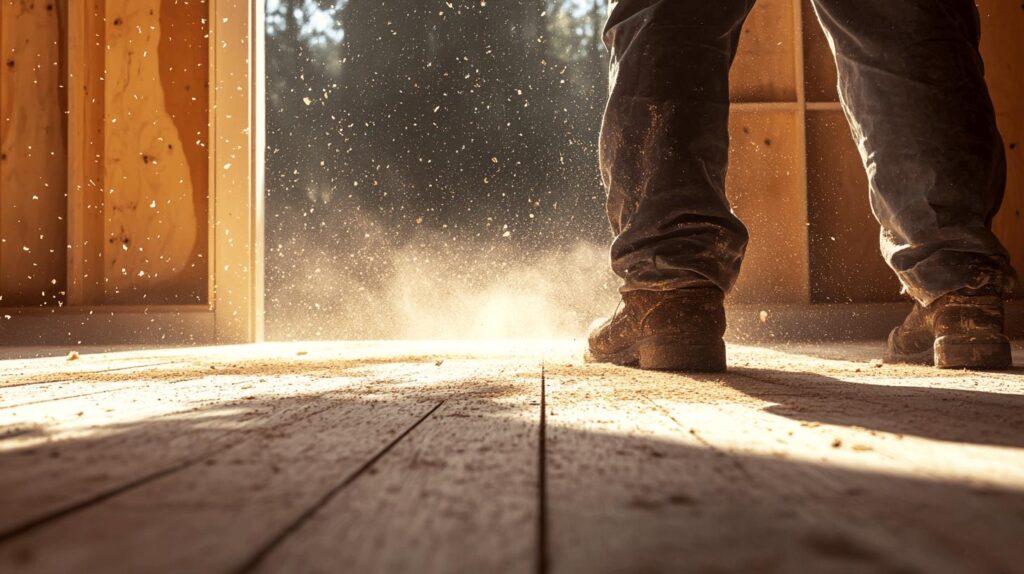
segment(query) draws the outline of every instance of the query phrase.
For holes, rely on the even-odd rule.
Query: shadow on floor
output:
[[[1018,394],[936,388],[849,381],[807,372],[794,373],[747,368],[736,368],[723,381],[728,385],[752,397],[776,404],[765,410],[774,414],[798,420],[857,427],[946,441],[1024,448],[1024,394]],[[1024,377],[1020,378],[1018,391],[1024,393]]]
[[[523,386],[497,382],[429,387],[413,394],[384,386],[372,394],[310,395],[216,403],[174,415],[94,430],[95,435],[0,452],[0,505],[9,511],[0,532],[0,571],[60,571],[65,564],[79,571],[233,571],[268,549],[267,560],[294,557],[290,570],[346,569],[369,572],[534,571],[543,556],[550,572],[925,572],[1018,571],[1024,562],[1024,493],[780,458],[724,452],[696,445],[683,429],[654,436],[643,429],[603,432],[603,421],[630,413],[597,411],[584,386],[568,391],[550,387],[544,441],[540,436],[540,404],[532,401],[535,416],[520,418],[508,400],[524,393]],[[779,415],[957,440],[1021,447],[1020,397],[929,389],[895,389],[845,382],[807,374],[786,383],[765,382],[751,369],[726,378],[725,385],[776,403]],[[433,439],[416,442],[410,464],[392,462],[380,439],[408,441],[431,431]],[[592,424],[574,424],[563,416],[578,404]],[[279,415],[274,425],[243,425],[269,413]],[[388,481],[383,466],[417,479]],[[474,502],[458,512],[460,499]],[[1017,425],[1007,425],[1016,409]]]

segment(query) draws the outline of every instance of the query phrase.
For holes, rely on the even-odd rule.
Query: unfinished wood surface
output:
[[[743,28],[736,58],[730,73],[730,91],[732,100],[738,102],[774,102],[795,101],[797,97],[796,51],[799,39],[794,29],[793,0],[760,0],[754,6]]]
[[[57,399],[50,409],[16,407],[24,433],[4,424],[0,437],[0,506],[26,519],[0,530],[0,570],[7,572],[101,571],[109,572],[337,571],[340,564],[357,571],[705,572],[710,571],[1015,571],[1024,558],[1018,540],[1024,524],[1024,389],[1022,370],[982,374],[879,365],[880,344],[730,348],[732,371],[724,376],[687,376],[581,364],[579,343],[393,343],[285,344],[86,355],[80,384],[129,384],[99,401],[81,400],[82,416],[70,416]],[[0,372],[24,372],[39,383],[4,390],[59,389],[47,380],[68,375],[56,359],[0,361]],[[148,372],[129,370],[154,359],[165,361]],[[122,371],[95,372],[103,362]]]
[[[160,77],[164,93],[167,112],[178,131],[191,178],[194,213],[197,223],[195,245],[187,267],[178,278],[174,300],[181,302],[208,302],[209,254],[209,184],[210,180],[209,133],[209,57],[210,11],[209,0],[162,0],[161,16],[160,57]]]
[[[994,230],[1009,250],[1012,262],[1020,269],[1024,264],[1024,220],[1021,215],[1024,210],[1024,10],[1016,3],[997,0],[978,0],[982,23],[982,52],[986,65],[986,76],[997,114],[998,125],[1004,140],[1008,166],[1006,194],[1002,208],[993,223]]]
[[[69,100],[68,233],[67,302],[72,305],[102,304],[105,271],[103,266],[104,224],[103,161],[105,146],[104,108],[105,104],[105,28],[104,19],[106,0],[81,0],[70,4],[68,40],[69,77],[68,82]]]
[[[1002,209],[993,222],[994,230],[1009,250],[1012,262],[1019,266],[1024,259],[1024,228],[1021,217],[1024,206],[1024,89],[1024,59],[1018,56],[1024,53],[1024,11],[1016,3],[997,0],[978,0],[982,31],[981,51],[986,65],[986,78],[996,111],[999,127],[1004,139],[1008,166],[1006,193]],[[809,0],[803,0],[807,17],[804,25],[807,99],[816,102],[837,101],[835,64],[824,34],[813,15]],[[878,300],[880,294],[869,286],[880,275],[877,269],[869,269],[866,275],[854,285],[833,284],[838,291],[827,295],[863,301]],[[845,169],[829,182],[818,174],[818,184],[838,189],[842,185],[842,195],[853,197],[860,191],[847,185],[861,183],[847,176]],[[819,150],[826,150],[833,146],[846,149],[849,132],[837,129],[826,142],[819,139]],[[854,244],[868,243],[871,227],[861,229]],[[808,161],[824,165],[813,149],[808,149]],[[856,209],[843,224],[848,226],[862,217]],[[832,270],[825,269],[818,283],[827,285]],[[885,279],[881,284],[888,290],[891,281]],[[809,137],[826,135],[820,132]]]
[[[802,137],[796,111],[754,112],[732,112],[730,120],[730,162],[726,190],[733,208],[749,229],[751,238],[740,279],[730,297],[733,302],[751,302],[806,303],[808,299],[808,275],[806,201],[802,179],[802,155],[798,151]]]
[[[277,572],[296,569],[306,572],[336,572],[339,563],[356,572],[491,572],[526,573],[536,571],[539,509],[538,439],[541,392],[540,368],[535,366],[522,372],[495,370],[492,375],[454,390],[446,402],[372,469],[366,479],[358,481],[326,503],[260,564],[259,572]]]
[[[724,377],[691,377],[595,367],[589,371],[561,367],[549,370],[549,515],[553,572],[926,571],[930,572],[1015,571],[1024,553],[1013,541],[1024,527],[1022,427],[1015,413],[1022,396],[978,393],[977,378],[948,376],[919,385],[892,378],[912,376],[907,370],[865,368],[864,363],[838,362],[743,350],[734,359],[756,369],[739,368]]]
[[[181,281],[193,276],[199,229],[207,223],[198,220],[193,175],[183,143],[183,135],[168,110],[165,86],[162,75],[163,0],[107,0],[105,15],[106,21],[105,136],[104,141],[105,297],[108,302],[181,301],[176,295],[193,292],[192,286]]]
[[[61,12],[66,3],[4,0],[0,4],[0,45],[3,55],[3,69],[0,78],[0,230],[0,305],[55,305],[62,301],[65,285],[66,191],[67,165],[62,67],[64,41]]]
[[[215,190],[211,223],[215,229],[211,246],[215,260],[211,268],[212,301],[215,311],[218,342],[259,342],[263,336],[263,287],[264,223],[263,157],[265,146],[264,104],[264,0],[218,0],[212,5],[211,30],[212,94],[211,135],[211,187]]]
[[[408,363],[401,357],[349,360],[279,356],[270,362],[250,356],[230,360],[177,361],[143,369],[112,370],[79,378],[97,388],[95,392],[69,395],[63,386],[49,386],[54,400],[9,403],[6,395],[0,409],[0,432],[7,440],[0,447],[0,454],[15,446],[23,453],[5,462],[0,491],[18,492],[18,496],[4,502],[5,511],[0,519],[0,535],[46,516],[50,516],[141,479],[190,463],[229,443],[242,427],[270,425],[281,418],[276,405],[315,396],[324,401],[334,400],[323,394],[340,391],[359,384],[397,391],[405,381],[430,384],[441,371],[431,362]],[[455,384],[469,377],[470,368],[453,363],[443,371],[446,383]],[[365,371],[386,363],[386,377],[368,377]],[[130,430],[135,422],[145,420],[154,423],[135,432]],[[9,390],[37,392],[35,387],[22,387]],[[165,448],[154,449],[152,445],[165,443]],[[75,476],[73,487],[68,482],[68,476]]]
[[[820,25],[810,0],[801,0],[803,7],[803,39],[806,97],[808,102],[838,102],[836,65],[825,34]]]
[[[5,467],[5,481],[23,496],[3,502],[14,516],[27,508],[45,509],[47,501],[37,491],[64,498],[96,496],[94,483],[120,479],[131,491],[29,533],[0,553],[0,562],[37,571],[91,568],[126,571],[142,568],[164,571],[222,571],[235,569],[251,561],[333,491],[367,470],[367,480],[376,485],[376,470],[360,466],[446,400],[450,408],[419,441],[432,446],[460,427],[448,448],[453,456],[474,441],[480,446],[479,464],[493,463],[494,473],[479,493],[521,500],[521,515],[505,514],[506,506],[496,508],[497,518],[530,525],[535,515],[536,485],[532,467],[510,468],[516,454],[530,464],[537,460],[537,436],[528,432],[507,434],[508,449],[503,452],[488,430],[499,436],[523,423],[525,429],[535,428],[539,365],[535,359],[465,361],[450,353],[442,363],[427,355],[407,360],[402,354],[363,352],[368,357],[346,362],[343,354],[327,352],[323,346],[309,354],[280,353],[268,363],[266,352],[174,362],[151,381],[141,382],[133,396],[151,405],[169,402],[167,415],[158,416],[143,407],[85,424],[92,433],[65,428],[67,417],[55,417],[33,437],[8,437],[29,450],[27,462]],[[471,552],[472,531],[457,507],[427,519],[430,526],[461,525],[463,535],[452,537],[450,552]],[[533,539],[526,539],[500,553],[478,549],[480,559],[492,562],[516,553],[528,566],[532,561]],[[433,449],[416,453],[408,463],[429,473],[438,467],[426,459],[448,456]],[[161,389],[184,372],[203,373],[216,366],[219,374]],[[67,537],[68,553],[54,554],[42,551],[51,536]],[[468,481],[478,469],[471,460],[452,469]],[[447,485],[454,500],[465,490],[462,480]],[[155,521],[144,509],[176,508]],[[210,539],[209,526],[234,536]],[[109,405],[131,404],[128,393],[123,393]],[[132,419],[150,421],[144,430],[127,423]],[[466,419],[484,417],[475,433]],[[419,491],[411,493],[409,512],[419,503]],[[446,473],[433,481],[439,489],[448,484]],[[519,471],[522,488],[507,488]],[[422,551],[437,552],[436,540]],[[110,529],[83,526],[97,523],[110,525]],[[190,398],[195,407],[189,410],[181,402]],[[170,536],[177,540],[175,545],[160,544]],[[239,507],[223,512],[234,501]],[[75,475],[73,488],[66,480]]]
[[[256,403],[256,407],[271,413],[258,432],[249,432],[231,446],[170,476],[162,477],[117,498],[25,536],[0,555],[0,563],[15,564],[27,556],[33,571],[109,570],[112,563],[117,571],[234,571],[245,563],[348,476],[357,473],[363,463],[430,412],[437,403],[411,394],[396,400],[393,387],[383,384],[358,394],[334,393]],[[55,536],[66,540],[67,553],[46,553],[47,540]],[[205,438],[202,433],[189,432],[195,438]],[[208,536],[211,530],[221,533],[215,537]],[[179,422],[178,432],[187,432]],[[173,538],[174,545],[162,543]]]
[[[901,301],[899,281],[880,255],[878,236],[879,225],[871,212],[868,196],[868,184],[864,168],[842,112],[808,112],[807,124],[808,146],[808,203],[812,301],[816,303],[879,302]]]

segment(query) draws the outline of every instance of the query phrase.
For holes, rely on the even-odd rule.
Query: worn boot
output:
[[[1012,362],[1010,342],[1004,334],[1004,314],[1002,294],[997,287],[988,286],[978,289],[962,289],[944,296],[925,308],[917,303],[903,324],[891,331],[884,361],[888,363],[906,363],[927,364],[942,368],[1000,369],[1011,367]]]
[[[585,359],[589,362],[603,362],[640,367],[644,369],[704,372],[720,372],[726,369],[724,334],[726,324],[723,292],[716,288],[696,288],[668,291],[634,291],[623,294],[622,302],[610,319],[594,327],[589,335],[589,349]]]

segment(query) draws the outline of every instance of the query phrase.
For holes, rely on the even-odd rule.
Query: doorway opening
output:
[[[606,56],[601,42],[606,0],[529,0],[438,3],[416,7],[365,0],[267,0],[266,308],[269,339],[492,338],[554,337],[578,334],[615,300],[615,280],[607,268],[608,233],[597,166],[597,140],[606,86]]]

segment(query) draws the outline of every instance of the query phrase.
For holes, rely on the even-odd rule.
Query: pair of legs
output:
[[[1000,298],[1016,281],[1007,253],[989,227],[1001,203],[1005,185],[1006,161],[979,54],[980,20],[973,0],[813,0],[815,12],[828,38],[837,63],[840,99],[868,174],[870,205],[881,226],[880,243],[884,258],[922,309],[946,297],[982,289],[984,296]],[[624,357],[635,357],[637,349],[626,349],[622,341],[652,336],[643,324],[661,304],[657,294],[690,292],[654,318],[659,333],[672,332],[679,343],[663,344],[664,355],[684,353],[692,341],[678,325],[700,299],[706,305],[734,286],[748,240],[747,229],[732,212],[725,191],[728,145],[729,75],[744,21],[756,0],[613,0],[604,39],[611,54],[611,88],[601,135],[601,173],[608,192],[608,214],[615,237],[611,252],[613,270],[622,278],[627,317],[618,321],[628,329],[605,328],[591,343],[591,351],[614,347]],[[969,316],[947,312],[942,324],[965,323]],[[926,316],[921,323],[934,332],[933,318]]]
[[[960,289],[1014,281],[1007,254],[989,227],[1004,195],[1006,162],[978,51],[979,17],[973,0],[814,0],[815,10],[836,56],[840,98],[869,176],[871,208],[881,225],[881,252],[912,298],[926,306],[943,295]],[[623,291],[644,290],[660,291],[708,285],[728,291],[736,280],[748,238],[746,229],[731,211],[724,187],[728,150],[729,73],[744,21],[755,0],[613,0],[604,39],[611,53],[611,90],[601,137],[601,171],[608,193],[608,214],[615,237],[612,249],[612,268],[624,280]]]

